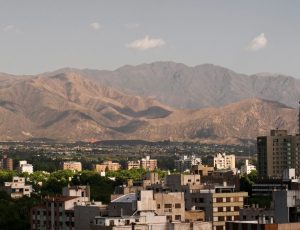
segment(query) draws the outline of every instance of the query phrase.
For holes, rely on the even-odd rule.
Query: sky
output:
[[[67,67],[112,70],[127,64],[134,65],[159,61],[170,61],[179,62],[191,66],[207,63],[218,65],[228,68],[240,73],[251,74],[264,72],[279,73],[300,78],[299,62],[300,58],[300,1],[264,0],[241,1],[237,0],[151,0],[106,0],[0,0],[0,72],[15,74],[36,74]]]

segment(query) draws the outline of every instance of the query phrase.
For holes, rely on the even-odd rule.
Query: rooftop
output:
[[[136,193],[130,193],[125,195],[124,195],[115,199],[116,200],[111,201],[112,203],[115,202],[129,203],[133,203],[132,202],[137,200],[137,197]]]

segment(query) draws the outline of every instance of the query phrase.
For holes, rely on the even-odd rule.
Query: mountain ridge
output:
[[[123,75],[117,72],[105,71],[99,71],[106,74],[101,81],[97,78],[100,72],[96,71],[96,75],[91,75],[81,70],[67,69],[32,76],[20,76],[0,75],[0,139],[7,141],[45,138],[69,142],[77,141],[102,140],[114,140],[118,139],[131,140],[139,139],[151,141],[159,141],[166,140],[240,144],[254,139],[259,135],[266,135],[269,129],[281,128],[288,129],[291,133],[296,132],[298,111],[291,105],[287,105],[282,101],[296,99],[300,91],[297,87],[299,81],[291,77],[281,76],[265,77],[240,75],[228,69],[209,64],[201,65],[190,68],[183,64],[169,63],[156,63],[152,65],[144,64],[134,71],[130,65],[119,69]],[[169,95],[169,103],[165,103],[153,94],[146,94],[154,84],[158,84],[155,89],[161,96]],[[262,91],[262,95],[281,99],[283,100],[272,100],[268,98],[260,98],[255,93],[251,92],[251,87],[258,88]],[[141,80],[133,85],[137,88],[126,88],[126,84],[130,84],[134,80]],[[206,101],[206,106],[201,106],[190,99]],[[186,105],[181,108],[173,106],[172,101]],[[112,84],[124,84],[124,89],[120,90]],[[122,83],[117,82],[123,76],[125,76]],[[166,83],[161,80],[165,76]],[[140,89],[139,85],[145,87]],[[144,93],[139,94],[139,90]]]

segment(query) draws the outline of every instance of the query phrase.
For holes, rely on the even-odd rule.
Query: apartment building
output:
[[[101,164],[96,164],[95,167],[95,171],[97,171],[99,173],[109,171],[116,171],[120,169],[121,167],[122,166],[118,163],[110,161],[105,161]]]
[[[27,161],[23,160],[25,161],[19,161],[18,172],[21,173],[25,173],[25,172],[29,174],[33,173],[33,166],[32,164],[28,164]]]
[[[63,162],[62,165],[62,169],[65,170],[80,171],[82,171],[82,166],[81,162],[70,161],[68,162]]]
[[[178,222],[185,221],[185,197],[183,192],[160,192],[158,193],[154,193],[154,198],[156,202],[157,205],[156,212],[158,215],[166,215],[169,222],[180,221]]]
[[[1,190],[5,191],[14,199],[20,198],[24,196],[26,196],[31,197],[32,187],[31,185],[26,185],[24,177],[13,177],[13,178],[12,182],[5,182],[4,185]]]
[[[202,163],[201,158],[197,157],[194,155],[189,156],[185,155],[179,159],[174,161],[176,171],[180,172],[184,172],[185,171],[190,170],[193,165],[198,165]]]
[[[248,159],[246,159],[245,162],[245,164],[241,166],[241,174],[250,174],[252,170],[256,170],[256,166],[255,166],[251,164],[250,164]]]
[[[204,230],[208,230],[212,229],[210,223],[204,222],[185,223],[179,219],[179,215],[183,216],[185,212],[183,208],[179,207],[180,201],[184,202],[182,193],[175,193],[169,196],[167,195],[154,194],[152,190],[145,190],[137,193],[125,195],[113,201],[108,210],[108,216],[106,217],[96,216],[91,227],[92,230],[112,230],[137,229],[142,230],[155,229],[159,230],[180,229],[184,229],[191,230],[195,229]],[[176,212],[178,220],[173,219],[168,210],[176,207],[178,207]],[[169,215],[162,214],[167,212]],[[165,197],[166,201],[162,201]],[[158,201],[154,198],[158,198]]]
[[[213,189],[202,190],[194,193],[190,193],[186,202],[186,208],[189,209],[194,208],[197,210],[201,210],[205,211],[205,217],[206,221],[213,221],[213,230],[225,230],[225,221],[239,220],[239,210],[243,207],[244,203],[244,199],[248,196],[248,192],[235,192],[234,187],[232,186],[217,186]]]
[[[146,157],[141,159],[140,164],[141,162],[141,168],[151,171],[155,170],[157,167],[157,159],[150,159],[150,156],[146,156]]]
[[[286,169],[295,168],[296,176],[299,176],[300,172],[300,135],[289,135],[286,130],[271,130],[270,135],[257,137],[257,143],[258,165],[258,172],[261,177],[265,178],[269,177],[276,178],[282,178],[282,172]]]
[[[138,159],[137,161],[128,161],[127,164],[127,168],[128,170],[133,169],[139,169],[141,167],[141,163]]]
[[[227,155],[224,153],[219,153],[214,156],[214,167],[217,169],[234,169],[235,167],[235,155],[231,154],[232,155]]]
[[[7,155],[4,155],[1,161],[2,169],[7,170],[8,170],[12,171],[13,169],[13,160],[12,158],[8,158]]]

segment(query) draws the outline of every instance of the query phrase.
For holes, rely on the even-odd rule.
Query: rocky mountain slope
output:
[[[64,69],[57,72],[73,71],[77,72],[108,86],[115,88],[124,92],[129,92],[144,97],[151,97],[158,100],[167,105],[183,109],[196,109],[208,107],[215,107],[222,106],[242,100],[253,98],[259,98],[276,101],[294,107],[296,107],[300,98],[300,81],[292,77],[282,75],[260,74],[250,76],[237,73],[228,69],[210,64],[206,64],[190,67],[183,64],[171,62],[156,62],[151,64],[144,64],[136,66],[125,66],[113,71],[85,70],[68,70]]]
[[[238,143],[249,139],[253,139],[258,135],[265,135],[270,128],[286,128],[292,131],[296,131],[297,111],[280,103],[259,99],[249,99],[221,107],[213,107],[194,110],[184,110],[171,107],[151,98],[146,98],[122,92],[106,86],[102,83],[91,80],[84,75],[71,71],[64,71],[64,73],[47,74],[36,76],[16,76],[0,75],[0,140],[26,140],[32,138],[47,138],[65,141],[88,140],[130,139],[159,140],[169,139],[183,141],[196,141],[220,143]]]

